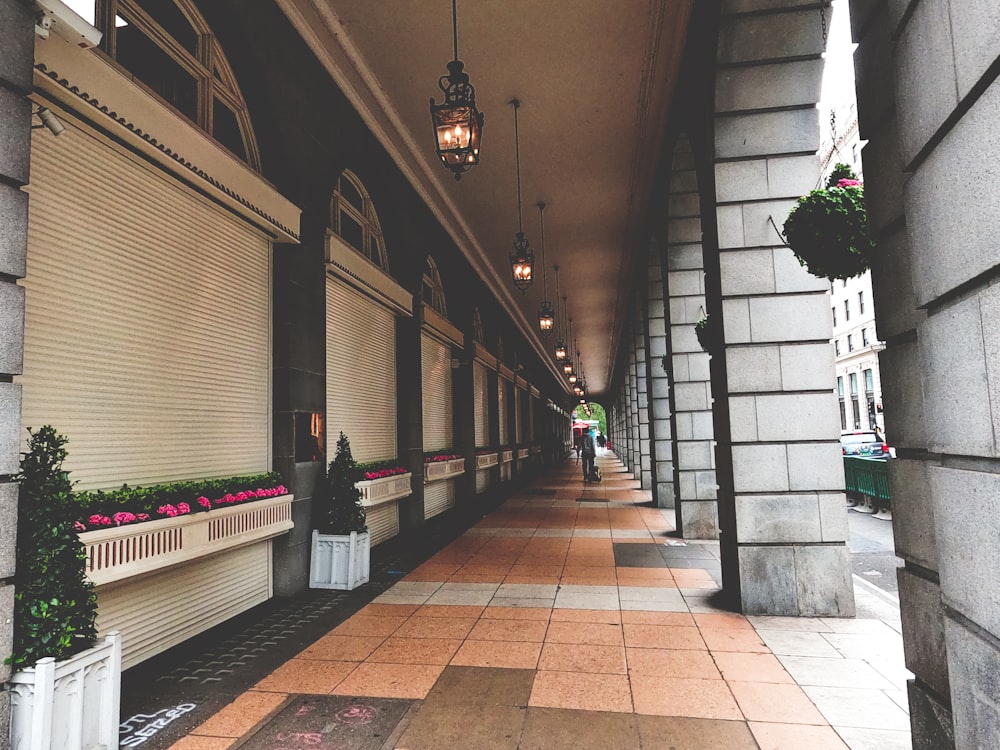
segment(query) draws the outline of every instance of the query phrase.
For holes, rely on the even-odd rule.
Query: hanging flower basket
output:
[[[695,331],[699,344],[704,351],[711,355],[717,353],[722,349],[723,341],[721,327],[716,320],[708,315],[697,322],[695,326]]]
[[[869,268],[875,249],[869,237],[864,199],[863,184],[856,179],[848,167],[838,164],[825,189],[813,191],[799,199],[784,222],[784,238],[802,265],[813,275],[831,280],[845,279],[859,275]]]

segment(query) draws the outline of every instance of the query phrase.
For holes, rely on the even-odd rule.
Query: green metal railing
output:
[[[888,504],[891,498],[887,459],[870,458],[851,456],[843,456],[847,492],[874,497]]]

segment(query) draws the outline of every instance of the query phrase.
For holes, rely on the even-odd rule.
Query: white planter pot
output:
[[[113,632],[99,645],[60,662],[44,657],[34,667],[13,673],[10,682],[11,704],[10,745],[12,750],[111,750],[118,747],[121,681],[121,665],[122,645],[120,633]]]
[[[425,483],[439,480],[452,478],[464,474],[465,470],[465,458],[458,458],[447,461],[433,462],[425,463],[424,472]]]
[[[362,491],[362,505],[369,507],[405,497],[411,494],[411,472],[373,480],[364,480],[356,483],[355,487]]]
[[[369,581],[370,571],[370,534],[366,531],[361,533],[353,532],[349,535],[326,535],[314,530],[312,536],[312,543],[310,573],[310,588],[351,590]]]
[[[477,469],[483,469],[492,467],[497,465],[499,461],[499,453],[497,452],[486,454],[481,454],[476,456],[476,463]]]

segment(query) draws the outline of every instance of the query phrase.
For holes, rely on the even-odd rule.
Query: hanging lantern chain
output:
[[[523,234],[521,195],[521,188],[519,158],[519,139],[518,116],[518,111],[520,104],[519,100],[515,99],[512,102],[514,110],[515,144],[516,176],[517,205],[518,223],[518,232]]]
[[[547,271],[545,263],[545,241],[544,216],[545,202],[541,201],[538,204],[540,215],[540,231],[541,253],[541,259],[543,271],[543,302],[547,301]]]

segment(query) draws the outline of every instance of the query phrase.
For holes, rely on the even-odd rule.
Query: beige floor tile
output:
[[[848,750],[848,747],[831,727],[810,725],[749,722],[749,726],[761,750],[789,750],[789,748],[808,748],[808,750]]]
[[[748,720],[769,723],[809,724],[824,725],[828,723],[800,687],[794,684],[776,684],[760,682],[740,682],[728,683],[742,711]]]
[[[692,679],[722,679],[720,672],[710,654],[706,651],[694,650],[644,648],[627,648],[627,661],[630,674],[643,674]]]
[[[481,616],[486,606],[474,605],[422,605],[412,615],[418,617],[459,618],[477,618]]]
[[[625,643],[627,647],[708,650],[697,627],[680,627],[659,625],[633,624],[627,623],[623,625]]]
[[[695,615],[695,620],[699,628],[724,629],[753,630],[753,627],[745,616],[731,613],[720,613],[716,614],[699,614]]]
[[[587,645],[573,644],[545,643],[542,649],[538,667],[539,671],[556,671],[613,674],[627,674],[625,649],[620,646]]]
[[[608,623],[578,622],[563,622],[551,621],[545,637],[546,642],[570,644],[597,645],[609,645],[620,646],[624,645],[621,626]]]
[[[500,605],[492,605],[486,607],[482,615],[482,619],[511,620],[533,620],[545,622],[549,620],[553,609],[542,607],[512,607]]]
[[[715,662],[725,679],[729,681],[743,681],[788,684],[795,682],[776,657],[768,653],[720,652],[712,652]]]
[[[721,680],[674,678],[634,673],[630,675],[634,705],[637,713],[667,716],[680,716],[710,719],[742,720],[743,716],[725,681]]]
[[[528,706],[539,707],[578,709],[592,711],[608,711],[626,713],[633,711],[628,677],[624,675],[604,674],[588,674],[576,672],[557,672],[539,671],[536,676]]]
[[[599,610],[577,609],[565,608],[567,609],[553,609],[551,615],[550,622],[559,622],[598,623],[613,624],[621,624],[623,613],[617,610]]]
[[[683,627],[692,627],[696,624],[692,615],[688,613],[633,610],[626,610],[621,613],[623,623],[632,624],[661,625]]]
[[[711,651],[732,652],[770,653],[770,649],[766,646],[753,629],[714,628],[700,627],[701,635]],[[696,621],[698,617],[705,617],[709,615],[695,615]]]
[[[450,663],[455,666],[496,667],[518,669],[535,669],[543,644],[531,642],[489,641],[469,640],[464,642]]]
[[[512,620],[480,619],[467,636],[470,640],[543,642],[548,623],[544,621],[532,620]]]

